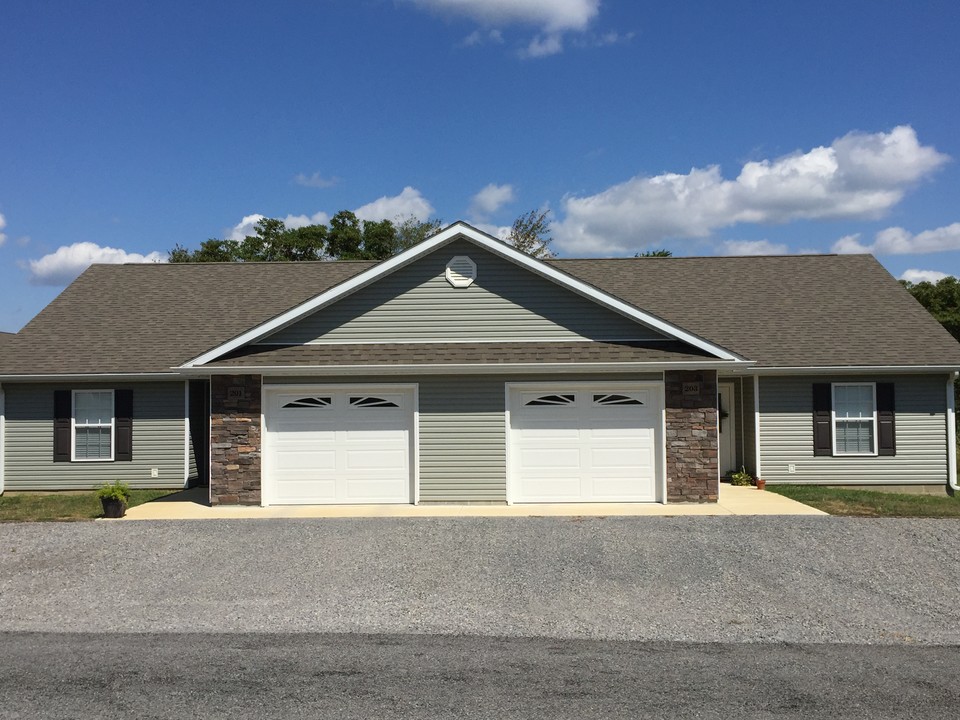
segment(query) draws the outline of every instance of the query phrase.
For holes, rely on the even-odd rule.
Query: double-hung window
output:
[[[833,397],[834,455],[858,455],[871,456],[877,454],[877,416],[876,387],[874,383],[833,383]]]
[[[114,457],[114,392],[110,390],[73,390],[72,436],[72,461],[112,461]]]

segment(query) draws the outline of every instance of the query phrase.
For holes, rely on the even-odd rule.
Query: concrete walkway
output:
[[[129,509],[125,520],[186,520],[190,519],[283,518],[434,517],[517,517],[540,516],[657,516],[664,517],[694,515],[707,516],[730,515],[827,515],[821,511],[772,492],[759,491],[752,487],[738,487],[721,483],[719,502],[710,504],[602,503],[494,505],[328,505],[296,506],[222,506],[212,507],[208,504],[206,487],[189,490]]]

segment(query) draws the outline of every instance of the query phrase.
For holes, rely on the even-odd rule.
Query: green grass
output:
[[[7,493],[0,497],[0,522],[27,522],[92,520],[102,516],[102,506],[94,491],[87,492],[29,493]],[[175,490],[132,490],[128,506],[133,507],[176,492]]]
[[[766,489],[827,512],[832,515],[870,517],[960,518],[960,496],[907,494],[880,492],[865,490],[802,485],[767,485]]]

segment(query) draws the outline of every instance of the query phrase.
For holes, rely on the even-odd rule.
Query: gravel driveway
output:
[[[682,518],[599,518],[284,520],[0,525],[0,631],[82,632],[99,630],[106,621],[115,632],[300,632],[431,633],[710,642],[960,643],[960,523],[948,520],[877,520],[823,517],[690,517]]]

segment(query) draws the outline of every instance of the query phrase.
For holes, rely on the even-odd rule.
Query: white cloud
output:
[[[942,279],[950,276],[946,273],[934,270],[908,269],[902,273],[899,279],[908,281],[912,283],[927,282],[935,283]]]
[[[324,188],[329,188],[334,186],[339,183],[340,179],[334,176],[328,177],[324,177],[319,172],[315,172],[310,175],[302,173],[297,174],[294,178],[294,182],[299,185],[307,187]]]
[[[118,264],[123,263],[159,263],[167,261],[167,254],[155,251],[148,254],[129,253],[119,248],[103,247],[91,242],[79,242],[68,246],[62,246],[53,253],[44,256],[38,260],[30,260],[28,264],[31,284],[38,285],[63,286],[68,284],[90,265],[96,263]]]
[[[766,239],[753,241],[744,240],[738,241],[729,240],[723,242],[719,254],[731,256],[760,255],[779,255],[788,254],[789,250],[787,245],[782,243],[774,243]]]
[[[513,186],[509,184],[499,185],[491,182],[472,197],[470,208],[470,213],[475,217],[484,217],[496,212],[504,205],[514,201],[515,195]]]
[[[497,29],[490,29],[485,31],[477,29],[464,38],[460,44],[463,47],[474,47],[490,43],[493,44],[504,44],[504,39],[501,31]]]
[[[484,25],[504,25],[518,23],[535,25],[542,28],[545,32],[554,33],[571,30],[584,30],[599,12],[600,0],[410,0],[415,4],[421,7],[454,15],[464,16]]]
[[[3,214],[0,214],[0,231],[2,231],[6,226],[6,220]],[[6,242],[7,236],[2,232],[0,232],[0,246],[1,246]]]
[[[563,50],[563,43],[562,36],[557,33],[542,36],[538,35],[533,38],[525,49],[520,53],[522,57],[533,58],[546,57],[552,55],[561,53]]]
[[[434,208],[417,189],[407,185],[400,194],[392,197],[385,196],[357,208],[354,212],[362,220],[378,221],[384,219],[393,219],[412,216],[420,220],[427,220],[434,212]]]
[[[836,253],[871,253],[880,255],[891,254],[921,254],[947,251],[960,250],[960,222],[923,232],[915,235],[901,227],[889,227],[875,234],[873,243],[861,243],[859,234],[842,237],[834,243],[832,250]]]
[[[412,216],[420,220],[428,220],[434,212],[434,208],[424,196],[415,188],[407,186],[397,196],[383,196],[354,210],[358,218],[362,220],[378,221],[384,219],[395,220]],[[255,225],[267,216],[259,213],[253,213],[243,217],[239,223],[224,231],[225,239],[237,241],[243,240],[246,236],[255,234]],[[331,216],[322,210],[311,215],[301,214],[297,215],[289,214],[282,219],[286,227],[293,229],[316,224],[328,224]]]
[[[667,173],[655,176],[638,176],[591,196],[569,196],[563,200],[564,220],[554,226],[557,245],[567,252],[613,254],[673,237],[706,237],[717,229],[741,223],[781,223],[805,219],[847,219],[879,217],[900,201],[910,185],[927,176],[950,159],[930,146],[921,146],[912,127],[900,126],[888,133],[869,134],[854,132],[836,140],[828,147],[819,147],[779,158],[745,163],[735,180],[724,179],[718,167],[694,168],[687,174]]]
[[[478,229],[501,240],[506,241],[509,236],[513,226],[502,226],[494,224],[482,222],[476,222],[472,224]]]

